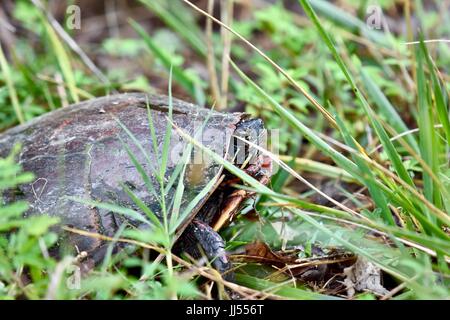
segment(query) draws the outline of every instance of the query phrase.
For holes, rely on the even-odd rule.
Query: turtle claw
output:
[[[227,281],[234,282],[234,274],[231,270],[232,265],[228,258],[227,254],[225,250],[225,243],[221,236],[209,225],[196,219],[193,222],[193,231],[194,235],[198,242],[200,244],[209,260],[211,261],[214,268],[222,274],[223,278]]]

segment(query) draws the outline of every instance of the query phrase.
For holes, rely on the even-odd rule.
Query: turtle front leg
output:
[[[220,212],[213,225],[213,229],[217,231],[226,225],[231,221],[239,210],[243,202],[254,195],[256,193],[238,189],[236,189],[225,199]],[[258,180],[261,184],[266,185],[269,183],[272,172],[272,162],[270,158],[266,156],[260,156],[255,164],[249,166],[244,170],[247,174]],[[239,182],[238,178],[232,180],[225,182],[229,184]]]
[[[195,219],[193,222],[193,233],[196,239],[203,249],[205,253],[208,258],[212,263],[213,267],[222,274],[223,278],[228,281],[234,281],[234,274],[231,270],[232,265],[228,258],[227,254],[225,250],[225,243],[221,236],[209,225],[199,220]]]

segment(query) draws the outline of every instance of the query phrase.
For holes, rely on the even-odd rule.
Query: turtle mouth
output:
[[[267,142],[267,132],[261,119],[257,118],[253,119],[247,119],[243,120],[237,124],[236,129],[233,135],[230,149],[235,165],[245,165],[254,163],[260,154],[260,151],[250,145],[248,142],[264,148]]]

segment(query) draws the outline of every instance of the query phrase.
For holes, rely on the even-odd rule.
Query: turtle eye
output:
[[[132,191],[137,189],[136,185],[132,182],[127,180],[127,181],[124,182],[124,186],[125,184],[131,191],[132,189]]]

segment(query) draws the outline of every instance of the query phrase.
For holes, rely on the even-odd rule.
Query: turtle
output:
[[[73,198],[90,199],[99,203],[113,203],[140,211],[135,202],[124,190],[124,184],[161,219],[161,209],[148,187],[129,152],[135,155],[134,159],[148,175],[152,184],[158,184],[150,166],[159,162],[160,153],[153,150],[162,150],[168,125],[175,126],[184,133],[198,137],[200,132],[201,143],[235,165],[240,166],[261,182],[267,184],[272,173],[271,160],[245,145],[238,145],[243,138],[255,142],[267,133],[262,120],[240,112],[222,113],[167,96],[141,93],[123,93],[89,100],[58,109],[38,117],[25,124],[9,129],[0,135],[0,156],[5,157],[16,143],[20,143],[22,147],[17,159],[25,171],[34,173],[35,180],[3,195],[5,203],[24,199],[30,204],[25,216],[45,214],[58,217],[60,221],[55,230],[59,236],[58,244],[50,253],[58,258],[67,250],[74,254],[84,253],[84,263],[92,268],[102,260],[106,253],[109,243],[100,239],[67,231],[66,227],[113,237],[123,224],[138,228],[146,227],[138,220],[97,206],[89,206]],[[177,232],[178,240],[173,247],[176,252],[185,252],[196,258],[205,253],[212,265],[227,278],[232,280],[231,264],[225,249],[225,243],[217,232],[239,209],[241,205],[251,194],[234,186],[235,178],[218,163],[205,156],[198,162],[193,155],[186,167],[184,179],[185,191],[180,202],[180,213],[194,199],[202,195]],[[177,130],[171,130],[165,179],[170,180],[189,143]],[[166,203],[173,203],[175,192],[173,187],[167,194]],[[212,183],[213,187],[205,194],[200,192]],[[120,250],[120,245],[116,245],[114,251]]]

